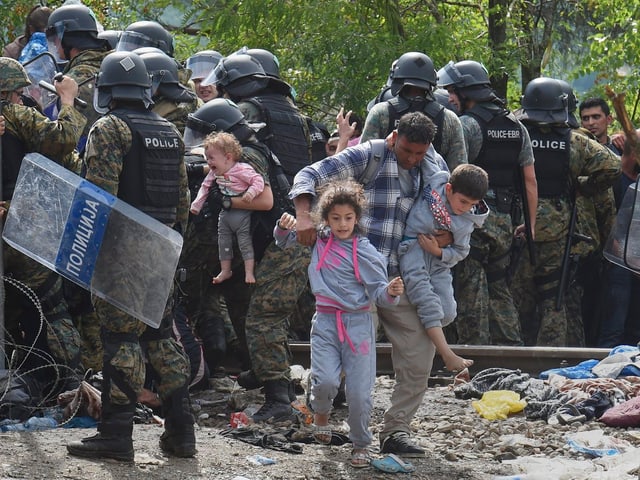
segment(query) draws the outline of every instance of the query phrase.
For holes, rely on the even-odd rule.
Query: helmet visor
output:
[[[187,120],[183,138],[185,144],[185,148],[189,151],[194,148],[202,146],[207,135],[212,132],[215,131],[210,124],[195,117],[193,115],[189,115]]]
[[[116,47],[116,51],[132,51],[142,47],[158,47],[158,43],[146,35],[135,31],[123,31]]]
[[[220,83],[229,76],[228,72],[225,67],[222,59],[219,62],[206,78],[200,83],[205,86],[210,85],[216,85]]]
[[[192,73],[191,78],[195,80],[200,79],[204,79],[214,70],[217,65],[214,57],[200,56],[195,57],[190,57],[186,62],[186,68],[190,69]]]

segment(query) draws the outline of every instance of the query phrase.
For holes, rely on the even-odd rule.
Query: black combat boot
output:
[[[295,418],[295,413],[292,407],[289,392],[289,387],[290,381],[286,379],[271,381],[266,381],[264,384],[265,404],[252,416],[253,422],[263,422],[272,421],[276,422],[294,420]]]
[[[202,342],[203,349],[205,360],[209,368],[210,375],[214,375],[225,359],[227,349],[224,325],[224,320],[221,316],[207,315],[198,322],[197,332]]]
[[[98,426],[98,434],[67,444],[67,450],[72,455],[95,459],[108,458],[130,462],[134,461],[134,452],[132,439],[133,419],[135,408],[134,404],[123,406],[108,406],[102,412],[102,419]]]
[[[165,429],[160,438],[160,448],[169,455],[180,457],[193,457],[196,453],[196,444],[194,428],[194,418],[191,412],[190,397],[189,398],[188,388],[184,386],[162,402],[165,421],[164,425]]]
[[[260,388],[264,385],[257,377],[253,371],[254,370],[245,370],[240,373],[237,378],[237,382],[239,385],[247,390],[251,390]]]

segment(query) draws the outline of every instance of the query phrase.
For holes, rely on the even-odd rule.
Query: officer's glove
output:
[[[224,195],[216,183],[214,183],[209,190],[209,194],[201,212],[204,218],[208,218],[213,215],[217,215],[223,208],[223,201]]]

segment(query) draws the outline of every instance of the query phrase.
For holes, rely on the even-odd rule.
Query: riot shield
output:
[[[616,221],[607,241],[603,254],[610,261],[636,273],[640,273],[640,196],[638,190],[638,181],[628,187],[616,217]]]
[[[35,100],[39,104],[41,111],[51,119],[57,118],[57,109],[56,107],[57,95],[39,86],[39,81],[53,82],[53,78],[57,71],[57,67],[54,56],[47,52],[44,52],[28,61],[23,65],[32,83],[32,84],[24,88],[24,92]]]
[[[39,154],[31,153],[24,157],[3,231],[3,238],[11,246],[154,328],[159,327],[172,286],[182,246],[182,237],[177,232]]]

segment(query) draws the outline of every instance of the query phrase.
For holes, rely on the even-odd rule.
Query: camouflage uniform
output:
[[[106,361],[120,373],[122,381],[111,384],[109,401],[114,405],[126,405],[135,401],[144,384],[145,370],[144,356],[139,341],[140,336],[149,329],[146,325],[100,298],[94,298],[94,304],[100,320]],[[114,195],[118,194],[119,176],[123,166],[123,159],[132,146],[132,134],[126,123],[115,116],[107,115],[99,120],[91,131],[86,154],[87,172],[86,179]],[[170,295],[161,325],[157,331],[152,333],[146,344],[146,353],[149,363],[161,378],[157,388],[161,399],[166,402],[170,396],[188,383],[190,372],[188,360],[182,349],[170,335],[173,303]],[[180,177],[180,197],[176,223],[185,226],[188,218],[189,195],[185,165],[181,162]]]
[[[591,197],[577,196],[578,205],[576,227],[577,232],[591,238],[591,241],[579,241],[572,246],[571,255],[577,259],[577,269],[574,281],[570,282],[566,297],[567,318],[569,323],[569,331],[573,331],[583,325],[585,333],[585,344],[589,346],[595,344],[599,326],[599,318],[603,306],[605,286],[603,280],[605,261],[602,255],[603,249],[615,220],[616,212],[613,188],[608,188],[597,192]],[[584,134],[589,138],[595,139],[592,134],[584,129],[580,128],[575,131]]]
[[[310,249],[299,245],[294,248],[283,250],[272,243],[266,249],[264,256],[256,270],[256,282],[245,321],[244,329],[253,372],[261,383],[272,381],[289,380],[289,364],[290,354],[288,346],[289,318],[296,310],[298,300],[308,287],[308,275],[307,270],[310,260]],[[257,123],[263,121],[261,113],[255,105],[240,101],[238,106],[249,123]],[[311,159],[311,149],[308,155]]]
[[[63,71],[64,74],[74,79],[79,85],[79,92],[78,97],[85,101],[88,105],[81,111],[87,120],[83,132],[81,142],[84,143],[91,127],[101,115],[95,110],[93,101],[95,86],[95,81],[93,80],[99,71],[101,63],[104,58],[109,52],[96,50],[87,50],[82,52],[68,62]],[[84,144],[79,145],[82,153]]]
[[[458,316],[455,323],[460,344],[492,345],[523,345],[518,315],[506,278],[506,272],[510,262],[510,255],[513,238],[514,223],[520,219],[512,219],[511,213],[498,210],[495,191],[491,190],[484,199],[491,209],[491,213],[481,228],[476,228],[471,237],[471,250],[469,256],[457,265],[455,276],[455,289],[458,306]],[[470,162],[474,164],[483,146],[483,132],[479,123],[469,115],[462,115],[461,120],[465,132]],[[523,126],[523,138],[519,156],[513,165],[514,170],[533,164],[533,154],[529,138]]]
[[[80,367],[80,337],[72,322],[62,294],[62,279],[55,273],[9,246],[5,246],[3,254],[5,274],[26,285],[33,290],[41,303],[46,322],[44,329],[47,338],[37,335],[40,330],[40,316],[32,303],[23,293],[12,288],[7,289],[5,301],[5,322],[7,330],[13,338],[20,338],[24,335],[25,342],[36,343],[36,347],[53,357],[53,362],[77,371]],[[3,105],[2,113],[5,118],[6,131],[5,136],[12,135],[24,148],[25,153],[38,152],[70,169],[76,169],[78,164],[74,150],[85,122],[84,117],[71,106],[63,106],[57,121],[52,121],[32,108],[14,104]],[[48,370],[37,370],[33,372],[45,381],[51,381],[57,375]],[[31,355],[23,367],[32,368],[46,362]],[[61,377],[68,377],[69,371],[58,371]],[[5,151],[4,162],[11,153]],[[3,178],[4,183],[13,179]]]
[[[451,171],[458,165],[462,163],[467,163],[467,153],[463,131],[460,120],[455,113],[445,108],[442,130],[442,148],[438,151],[443,157]],[[372,107],[367,116],[360,140],[360,144],[370,139],[385,138],[395,128],[389,124],[389,108],[393,108],[386,102],[381,102]]]
[[[564,197],[556,198],[541,198],[538,205],[535,238],[537,260],[534,268],[522,267],[529,262],[522,261],[518,284],[515,288],[518,293],[514,293],[523,330],[527,330],[531,339],[535,335],[537,346],[584,346],[584,332],[582,324],[576,325],[567,318],[565,301],[558,311],[555,307],[561,272],[562,261],[571,211],[571,206],[568,194]],[[575,184],[579,195],[591,198],[597,192],[606,191],[620,174],[620,161],[615,155],[603,146],[579,133],[572,131],[570,136],[569,171],[569,180]]]
[[[194,94],[194,100],[191,102],[183,102],[177,103],[174,101],[163,98],[162,99],[154,100],[152,111],[156,113],[174,124],[180,133],[183,135],[188,114],[195,112],[200,105],[200,100]]]
[[[91,368],[97,371],[101,369],[102,363],[102,342],[100,336],[99,321],[91,304],[90,293],[69,281],[64,280],[65,297],[69,305],[73,320],[79,331],[82,339],[82,360],[85,368]],[[77,146],[83,154],[87,136],[93,124],[102,115],[95,111],[93,99],[95,87],[95,77],[99,71],[102,60],[110,52],[97,50],[87,50],[82,52],[68,62],[65,67],[63,73],[74,79],[79,84],[79,92],[78,96],[88,104],[81,111],[87,121]]]
[[[268,247],[256,270],[256,283],[245,322],[247,341],[253,372],[261,382],[289,379],[289,361],[290,355],[288,344],[289,316],[308,284],[307,269],[310,262],[310,248],[299,245],[285,250],[278,248],[273,241]]]
[[[220,284],[213,285],[211,279],[220,269],[217,234],[218,207],[209,203],[196,217],[191,216],[185,237],[179,267],[185,269],[185,280],[180,283],[180,291],[189,317],[193,322],[197,333],[202,338],[205,357],[211,370],[218,366],[226,349],[224,343],[231,344],[236,343],[241,352],[244,356],[243,360],[248,363],[248,356],[244,332],[244,320],[252,291],[244,281],[244,266],[240,255],[234,255],[235,260],[232,265],[234,273],[231,278]],[[264,177],[265,185],[269,186],[268,167],[267,159],[257,150],[244,145],[242,158]],[[189,180],[193,196],[204,176],[191,174]]]

